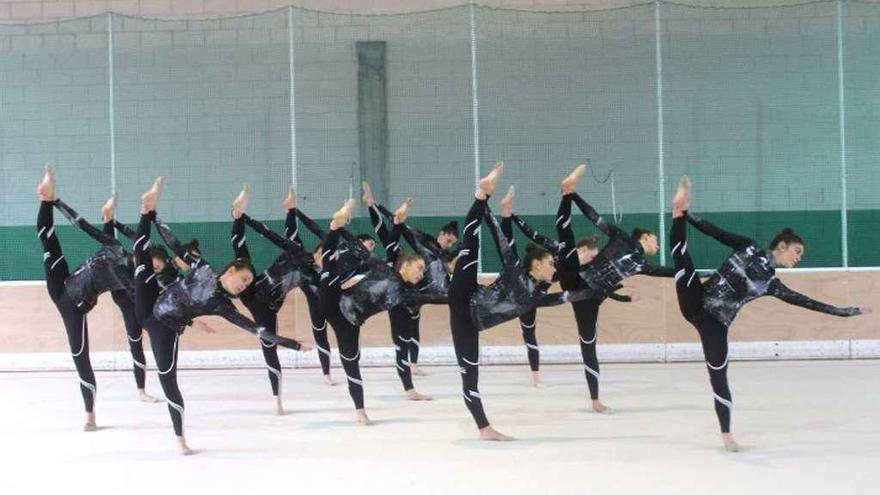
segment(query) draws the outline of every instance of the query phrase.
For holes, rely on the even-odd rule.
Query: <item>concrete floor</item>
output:
[[[402,401],[396,374],[389,368],[364,368],[367,407],[375,425],[355,427],[346,387],[322,385],[317,370],[285,370],[286,416],[275,416],[265,373],[260,370],[180,371],[180,382],[186,401],[188,442],[200,453],[186,458],[177,454],[165,404],[144,404],[134,401],[134,383],[129,373],[98,373],[98,432],[84,433],[78,384],[74,373],[0,373],[2,439],[0,493],[178,494],[183,493],[358,493],[642,493],[775,493],[878,493],[880,478],[880,361],[732,362],[731,383],[734,396],[734,430],[744,450],[734,455],[721,450],[705,366],[694,363],[603,366],[603,398],[617,413],[605,416],[588,412],[586,386],[580,366],[545,366],[546,389],[531,388],[526,366],[483,367],[481,390],[490,420],[496,428],[520,439],[503,445],[480,442],[460,395],[460,381],[456,368],[428,368],[430,376],[417,378],[417,387],[436,399],[426,404]],[[160,394],[154,371],[148,375],[148,391]],[[337,381],[344,375],[335,367]]]

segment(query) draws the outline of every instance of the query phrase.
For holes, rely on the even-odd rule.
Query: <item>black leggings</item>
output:
[[[584,372],[592,400],[599,400],[599,386],[600,372],[596,349],[597,337],[597,318],[601,301],[594,299],[588,299],[572,303],[579,335],[580,347],[584,368]]]
[[[168,409],[176,436],[183,436],[184,401],[177,382],[177,367],[178,343],[181,329],[170,328],[153,317],[153,308],[160,293],[160,289],[156,276],[153,272],[149,247],[151,223],[155,217],[155,212],[141,216],[133,249],[135,254],[135,313],[140,324],[149,334],[152,349],[158,370],[159,379],[168,404]]]
[[[356,410],[364,409],[364,394],[363,381],[359,366],[360,355],[359,340],[360,327],[350,323],[339,313],[331,316],[327,316],[327,320],[333,328],[336,335],[340,360],[347,378],[349,392]]]
[[[392,341],[395,351],[395,361],[398,375],[405,391],[408,391],[414,388],[411,371],[411,364],[408,359],[411,354],[411,340],[410,333],[412,318],[412,313],[409,308],[400,305],[390,309],[388,312],[390,321]]]
[[[37,219],[37,234],[44,250],[43,259],[47,287],[50,297],[61,315],[66,332],[71,353],[79,379],[81,392],[86,412],[93,413],[96,394],[96,382],[89,356],[88,328],[86,315],[81,313],[66,292],[64,283],[70,274],[68,265],[63,255],[54,227],[53,210],[54,206],[52,202],[41,202]]]
[[[523,340],[527,353],[527,357],[531,371],[535,372],[539,371],[540,361],[540,351],[536,336],[536,308],[519,317]],[[500,225],[506,241],[516,253],[517,249],[512,224],[512,217],[503,217]]]
[[[267,372],[273,396],[278,397],[280,393],[282,375],[282,371],[277,349],[277,344],[260,339],[262,353],[267,367]],[[268,333],[277,334],[277,323],[278,321],[277,312],[272,310],[265,304],[252,300],[246,305],[253,317],[255,323],[264,327]]]
[[[304,290],[309,312],[313,334],[323,375],[330,375],[330,366],[331,350],[327,332],[327,323],[322,313],[318,295],[313,293],[308,290]]]
[[[409,344],[409,362],[414,365],[418,363],[420,347],[420,327],[421,307],[419,306],[410,310],[409,332],[409,336],[408,340]]]
[[[339,285],[331,285],[323,281],[319,291],[321,312],[332,327],[337,338],[337,342],[340,359],[348,382],[348,389],[356,410],[364,409],[364,397],[363,382],[360,371],[359,364],[360,355],[359,342],[360,327],[352,324],[345,319],[339,308],[342,291]],[[325,270],[328,270],[327,263],[334,263],[335,249],[328,249],[327,239],[325,239]],[[332,232],[327,236],[338,236],[337,232]],[[329,271],[323,275],[335,272]]]
[[[539,371],[540,361],[540,352],[536,336],[536,310],[534,309],[519,317],[523,340],[527,351],[527,357],[531,371],[535,372]]]
[[[730,433],[730,422],[732,406],[732,399],[727,380],[728,358],[728,327],[707,313],[703,308],[703,288],[687,249],[686,216],[673,219],[670,238],[672,246],[672,254],[676,271],[675,278],[679,305],[682,315],[698,330],[714,396],[714,405],[722,433]]]
[[[454,348],[462,380],[462,390],[465,404],[479,428],[482,429],[490,424],[485,414],[478,387],[479,369],[479,331],[471,317],[470,299],[478,286],[478,258],[480,246],[480,225],[487,206],[486,201],[475,200],[468,213],[465,227],[462,233],[462,247],[459,253],[449,291],[450,324]]]
[[[120,310],[122,314],[128,341],[133,361],[133,371],[137,387],[140,391],[145,388],[146,366],[146,361],[143,348],[143,331],[141,327],[138,323],[133,302],[129,294],[123,290],[111,292],[111,296],[114,302]]]

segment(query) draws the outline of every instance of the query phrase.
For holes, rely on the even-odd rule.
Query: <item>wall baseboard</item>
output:
[[[823,341],[735,342],[730,343],[730,359],[734,361],[768,360],[837,359],[843,360],[880,358],[880,340],[827,340]],[[598,346],[599,360],[603,363],[636,363],[697,362],[703,359],[700,343],[643,343],[639,344],[611,344]],[[260,350],[220,350],[216,351],[180,351],[178,366],[182,369],[211,369],[264,368],[264,362]],[[73,363],[68,353],[0,353],[0,372],[33,371],[74,371]],[[523,346],[482,346],[481,365],[526,364],[526,352]],[[576,345],[549,345],[540,347],[542,364],[581,364],[580,348]],[[130,353],[121,351],[91,353],[92,368],[101,371],[126,371],[132,368]],[[456,365],[452,346],[424,347],[420,353],[420,365]],[[394,352],[392,347],[371,347],[362,349],[360,364],[364,366],[394,366]],[[317,368],[319,364],[316,353],[303,354],[281,349],[280,356],[283,368]],[[151,353],[147,353],[149,368],[155,369]],[[338,356],[334,351],[333,366],[340,367]]]

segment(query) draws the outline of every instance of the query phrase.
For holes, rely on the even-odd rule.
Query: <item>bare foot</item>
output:
[[[741,448],[734,438],[731,433],[722,433],[722,439],[724,446],[725,450],[729,452],[738,452]]]
[[[246,182],[243,186],[241,191],[233,201],[233,217],[236,219],[240,218],[246,211],[249,199],[250,193],[250,186]]]
[[[502,212],[502,216],[506,218],[512,216],[513,212],[513,203],[515,195],[515,190],[514,186],[510,186],[506,194],[501,201]]]
[[[297,198],[293,186],[289,186],[288,194],[283,203],[283,208],[286,210],[290,210],[296,208],[297,204]]]
[[[688,176],[684,176],[680,179],[677,190],[672,202],[673,204],[672,214],[673,218],[678,218],[682,216],[685,211],[689,209],[692,195],[692,182]]]
[[[54,168],[50,162],[46,162],[45,167],[45,172],[42,180],[37,188],[37,193],[41,201],[54,201],[56,198],[56,178]]]
[[[326,385],[331,386],[335,386],[336,382],[332,379],[331,375],[327,374],[323,376],[323,381]]]
[[[109,199],[104,204],[101,209],[103,223],[107,223],[113,221],[115,217],[115,211],[117,203],[118,198],[117,193],[113,193]]]
[[[138,394],[138,401],[146,403],[155,403],[159,402],[158,399],[146,393],[144,389],[139,389]]]
[[[345,202],[343,206],[333,214],[331,228],[341,228],[348,224],[351,218],[355,203],[353,199],[350,199]]]
[[[565,195],[573,193],[576,189],[579,182],[587,170],[587,164],[579,164],[562,182],[562,194]]]
[[[164,182],[164,178],[161,176],[155,180],[153,184],[141,197],[141,213],[144,214],[155,211]]]
[[[286,414],[285,410],[283,406],[283,401],[280,395],[275,397],[276,407],[276,415],[281,416],[282,416]]]
[[[411,373],[414,375],[419,376],[427,376],[427,373],[420,367],[417,364],[413,363],[410,366]]]
[[[407,400],[414,401],[429,401],[433,399],[430,396],[424,395],[418,392],[414,389],[409,389],[411,390],[406,391],[406,396]]]
[[[356,412],[356,416],[355,421],[360,425],[366,426],[372,424],[366,413],[364,409],[357,409]]]
[[[97,431],[95,413],[86,413],[86,421],[83,427],[83,432],[92,432]]]
[[[480,180],[479,185],[480,193],[486,197],[492,196],[494,193],[503,172],[504,166],[504,162],[497,162],[496,165],[488,175]]]
[[[545,386],[544,382],[543,381],[542,376],[540,371],[533,371],[532,374],[532,378],[534,387],[539,388],[544,388]]]
[[[375,203],[374,195],[370,186],[368,182],[362,180],[362,186],[363,192],[362,199],[368,208],[372,207]]]
[[[592,401],[592,410],[597,413],[602,414],[612,414],[614,410],[605,405],[597,399]]]
[[[178,445],[180,449],[181,454],[186,456],[195,454],[195,451],[189,448],[186,441],[184,436],[178,436],[177,439]]]
[[[511,441],[515,440],[514,438],[503,434],[494,429],[492,426],[487,426],[479,430],[480,439],[486,441]]]
[[[394,213],[394,224],[398,225],[406,222],[408,215],[409,210],[414,202],[414,199],[410,197],[406,199]]]

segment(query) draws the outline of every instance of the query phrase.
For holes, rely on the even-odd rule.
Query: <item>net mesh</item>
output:
[[[57,164],[61,197],[97,223],[100,205],[114,189],[120,193],[119,219],[135,222],[139,194],[157,174],[169,177],[160,212],[184,238],[198,237],[210,260],[229,260],[229,203],[245,181],[254,189],[249,213],[280,228],[281,202],[291,181],[296,183],[302,210],[323,222],[367,177],[391,209],[408,196],[416,197],[412,223],[429,231],[466,212],[473,193],[476,163],[483,173],[498,159],[509,164],[504,183],[517,185],[517,212],[551,235],[560,179],[576,164],[589,160],[592,169],[579,190],[602,213],[615,216],[626,228],[645,227],[665,237],[660,221],[679,175],[690,174],[696,184],[694,210],[728,228],[766,244],[777,230],[788,225],[801,233],[810,245],[802,267],[841,267],[845,247],[852,267],[880,265],[875,225],[880,218],[880,183],[874,168],[880,154],[880,118],[876,109],[880,54],[880,5],[852,2],[828,2],[773,8],[718,9],[663,3],[592,12],[532,12],[466,6],[402,15],[331,14],[294,8],[234,18],[172,21],[105,15],[44,24],[0,26],[0,180],[4,192],[0,199],[0,279],[41,280],[41,251],[32,231],[37,207],[33,189],[46,159]],[[384,41],[385,163],[362,162],[357,42]],[[96,248],[86,237],[66,227],[59,229],[66,254],[74,266]],[[698,265],[716,267],[726,250],[709,242],[692,243]],[[272,247],[251,235],[258,267],[277,255]],[[494,249],[484,249],[484,271],[498,269]],[[362,207],[353,229],[370,232]],[[578,219],[579,235],[595,229]]]

